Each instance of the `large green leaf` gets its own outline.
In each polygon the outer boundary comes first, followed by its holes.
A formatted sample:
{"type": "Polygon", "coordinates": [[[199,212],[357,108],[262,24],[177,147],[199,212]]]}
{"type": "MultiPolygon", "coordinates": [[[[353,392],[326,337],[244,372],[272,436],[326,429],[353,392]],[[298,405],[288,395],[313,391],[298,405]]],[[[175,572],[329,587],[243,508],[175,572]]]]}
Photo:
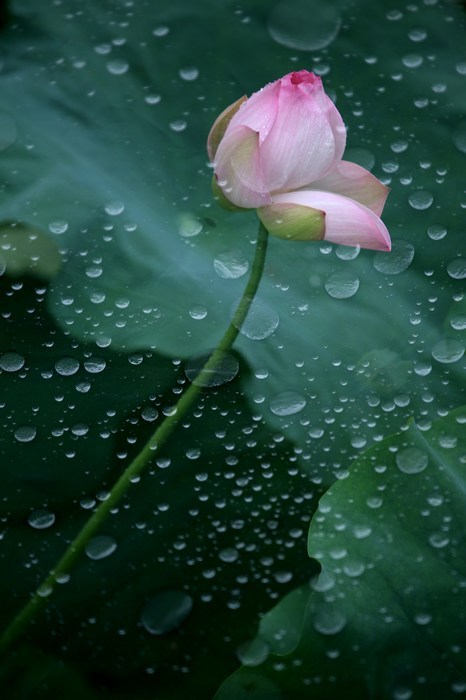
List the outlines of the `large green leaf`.
{"type": "MultiPolygon", "coordinates": [[[[451,68],[462,40],[462,12],[456,4],[427,3],[419,17],[414,11],[397,12],[389,2],[338,3],[335,11],[343,27],[328,47],[318,51],[298,51],[290,38],[276,42],[277,11],[266,0],[250,0],[239,11],[233,0],[192,2],[135,3],[132,7],[106,0],[87,7],[77,0],[67,0],[47,13],[47,6],[30,2],[12,3],[12,17],[3,37],[5,70],[1,78],[3,121],[10,137],[1,159],[0,217],[25,221],[57,239],[65,263],[46,300],[61,327],[78,339],[127,351],[149,348],[182,359],[214,346],[244,285],[244,277],[237,277],[251,258],[257,222],[253,213],[235,214],[217,209],[211,195],[205,143],[212,120],[226,105],[298,65],[319,70],[348,124],[348,158],[362,159],[393,188],[384,216],[395,242],[391,256],[313,245],[272,240],[252,331],[238,340],[238,348],[254,369],[244,386],[249,402],[261,400],[260,408],[266,420],[316,457],[301,463],[316,477],[330,483],[340,466],[366,445],[399,427],[407,413],[426,410],[424,365],[434,365],[428,381],[430,393],[460,368],[432,358],[432,350],[444,340],[443,319],[460,284],[436,263],[454,261],[462,240],[457,182],[464,169],[464,154],[454,137],[464,111],[464,74],[451,68]],[[299,414],[286,404],[277,416],[276,403],[287,404],[283,392],[298,394],[299,414]],[[339,445],[329,470],[326,454],[339,445]],[[386,402],[381,412],[372,394],[386,402]],[[441,228],[448,229],[448,237],[438,238],[441,228]],[[352,402],[350,419],[344,409],[352,402]]],[[[294,1],[288,11],[319,18],[319,4],[294,1]]],[[[446,394],[449,408],[458,404],[456,383],[450,380],[446,394]]],[[[456,343],[454,328],[445,335],[456,343]]]]}
{"type": "Polygon", "coordinates": [[[291,593],[262,619],[258,639],[272,651],[268,659],[256,668],[244,667],[225,682],[215,698],[262,698],[262,687],[272,687],[277,698],[313,698],[346,697],[361,700],[368,698],[408,698],[428,700],[433,697],[453,698],[466,692],[466,561],[464,555],[466,543],[466,409],[459,409],[421,431],[413,422],[407,431],[387,439],[363,454],[352,466],[347,477],[334,485],[322,498],[309,530],[309,555],[319,560],[323,569],[311,592],[308,586],[291,593]]]}

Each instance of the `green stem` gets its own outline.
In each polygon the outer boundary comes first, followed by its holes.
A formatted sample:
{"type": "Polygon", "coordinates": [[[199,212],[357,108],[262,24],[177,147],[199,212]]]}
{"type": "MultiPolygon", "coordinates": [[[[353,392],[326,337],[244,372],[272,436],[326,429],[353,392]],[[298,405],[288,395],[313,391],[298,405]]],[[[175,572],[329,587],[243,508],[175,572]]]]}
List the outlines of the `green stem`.
{"type": "Polygon", "coordinates": [[[68,547],[61,558],[35,591],[28,603],[24,606],[6,629],[0,638],[0,654],[5,652],[11,647],[34,616],[45,606],[59,579],[67,575],[77,559],[81,555],[89,541],[99,529],[109,513],[123,497],[130,486],[149,464],[156,450],[160,449],[169,438],[180,421],[191,407],[202,389],[203,384],[208,385],[210,376],[216,369],[227,351],[231,348],[246,317],[259,285],[264,267],[268,238],[267,230],[260,223],[253,264],[248,282],[232,320],[221,340],[200,371],[195,380],[183,394],[174,408],[173,413],[166,417],[142,449],[125,470],[111,490],[108,497],[99,505],[75,538],[68,547]]]}

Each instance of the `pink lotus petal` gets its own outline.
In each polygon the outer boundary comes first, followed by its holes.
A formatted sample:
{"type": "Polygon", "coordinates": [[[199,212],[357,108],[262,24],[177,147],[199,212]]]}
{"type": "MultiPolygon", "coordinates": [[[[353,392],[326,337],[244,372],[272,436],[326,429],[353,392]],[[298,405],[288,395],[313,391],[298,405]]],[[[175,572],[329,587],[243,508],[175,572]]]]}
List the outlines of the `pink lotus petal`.
{"type": "Polygon", "coordinates": [[[382,213],[386,199],[390,190],[368,171],[364,168],[354,163],[347,161],[340,161],[329,173],[319,180],[312,182],[302,189],[310,189],[331,192],[345,196],[357,201],[370,209],[379,217],[382,213]]]}
{"type": "Polygon", "coordinates": [[[270,193],[264,181],[259,150],[259,134],[247,126],[241,125],[231,128],[231,121],[219,145],[216,153],[214,165],[217,182],[227,199],[237,206],[244,208],[254,208],[265,205],[271,202],[270,193]]]}
{"type": "Polygon", "coordinates": [[[295,189],[322,176],[331,169],[342,154],[346,136],[343,122],[338,112],[324,92],[320,78],[310,74],[312,81],[295,82],[288,76],[279,81],[280,87],[276,116],[267,136],[261,144],[261,161],[265,179],[271,192],[295,189]]]}
{"type": "Polygon", "coordinates": [[[213,161],[219,144],[233,116],[239,109],[242,104],[248,99],[245,95],[235,102],[228,106],[216,119],[209,133],[207,143],[207,149],[210,161],[213,161]]]}
{"type": "Polygon", "coordinates": [[[257,92],[252,94],[233,117],[229,125],[231,129],[240,125],[247,126],[251,129],[259,133],[259,143],[261,144],[267,136],[274,122],[278,105],[278,100],[280,89],[280,81],[276,81],[267,85],[257,92]]]}
{"type": "Polygon", "coordinates": [[[272,199],[272,204],[296,204],[322,210],[325,214],[325,234],[324,239],[337,244],[353,246],[359,245],[363,248],[385,251],[391,250],[391,243],[389,234],[381,219],[368,208],[361,204],[351,199],[341,195],[322,191],[308,190],[301,190],[275,195],[272,199]]]}

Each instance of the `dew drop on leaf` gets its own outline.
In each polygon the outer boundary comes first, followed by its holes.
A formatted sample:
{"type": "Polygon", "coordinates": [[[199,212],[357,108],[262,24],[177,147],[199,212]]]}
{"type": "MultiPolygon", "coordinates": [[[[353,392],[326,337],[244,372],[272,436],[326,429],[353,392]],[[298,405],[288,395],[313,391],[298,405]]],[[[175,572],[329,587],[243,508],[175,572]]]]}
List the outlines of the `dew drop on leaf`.
{"type": "Polygon", "coordinates": [[[342,631],[346,623],[346,617],[342,612],[332,605],[327,603],[325,603],[320,606],[316,612],[314,620],[314,626],[317,631],[324,635],[334,635],[342,631]]]}
{"type": "Polygon", "coordinates": [[[8,352],[0,356],[0,369],[12,373],[18,371],[23,368],[25,362],[25,358],[21,355],[17,353],[13,352],[8,352]]]}
{"type": "Polygon", "coordinates": [[[117,548],[117,543],[113,537],[106,535],[99,535],[92,538],[85,547],[85,552],[88,557],[93,560],[100,560],[106,558],[115,552],[117,548]]]}
{"type": "Polygon", "coordinates": [[[463,357],[464,353],[464,346],[460,341],[453,339],[445,338],[434,345],[432,349],[432,355],[434,359],[443,364],[455,363],[463,357]]]}
{"type": "Polygon", "coordinates": [[[284,2],[279,2],[272,10],[269,16],[268,25],[269,33],[276,42],[288,48],[304,51],[313,51],[320,50],[330,45],[337,35],[341,25],[341,16],[338,9],[332,4],[323,4],[318,0],[288,0],[284,2]]]}
{"type": "Polygon", "coordinates": [[[266,642],[258,638],[243,642],[237,649],[236,653],[239,660],[243,665],[253,667],[261,664],[269,657],[269,647],[266,642]]]}
{"type": "Polygon", "coordinates": [[[270,408],[271,412],[278,416],[286,416],[298,413],[306,406],[306,399],[301,395],[295,392],[289,391],[285,392],[281,392],[272,399],[270,403],[270,408]]]}
{"type": "Polygon", "coordinates": [[[249,268],[249,262],[240,251],[231,250],[221,253],[216,256],[213,263],[214,269],[218,276],[224,279],[236,279],[241,277],[246,274],[249,268]]]}
{"type": "Polygon", "coordinates": [[[193,606],[193,600],[191,596],[184,592],[175,590],[162,592],[155,596],[147,603],[142,612],[140,620],[142,625],[150,634],[157,635],[162,635],[171,632],[180,626],[187,617],[191,611],[193,606]]]}
{"type": "Polygon", "coordinates": [[[27,519],[28,524],[35,529],[46,529],[50,527],[55,523],[56,517],[54,513],[46,509],[36,509],[30,513],[27,519]]]}
{"type": "Polygon", "coordinates": [[[400,471],[406,474],[416,474],[425,470],[428,465],[428,458],[427,454],[418,448],[414,447],[408,447],[396,454],[396,463],[400,471]]]}
{"type": "MultiPolygon", "coordinates": [[[[264,302],[257,298],[255,298],[249,310],[244,322],[239,329],[241,334],[253,340],[262,340],[268,337],[275,331],[279,324],[279,317],[277,312],[264,302]]],[[[232,309],[232,316],[237,307],[236,303],[232,309]]]]}
{"type": "Polygon", "coordinates": [[[239,370],[239,362],[235,355],[231,353],[225,353],[215,368],[203,373],[202,376],[198,376],[204,365],[210,357],[209,352],[194,356],[187,361],[184,370],[187,378],[192,382],[198,386],[207,387],[213,387],[220,386],[229,382],[236,376],[239,370]]]}
{"type": "Polygon", "coordinates": [[[381,253],[375,254],[373,261],[375,269],[384,274],[393,275],[399,274],[409,267],[414,257],[415,250],[413,245],[407,241],[399,240],[393,241],[391,254],[381,253]]]}
{"type": "Polygon", "coordinates": [[[14,435],[17,441],[24,443],[31,442],[36,436],[36,428],[32,426],[20,426],[14,431],[14,435]]]}
{"type": "Polygon", "coordinates": [[[338,272],[331,275],[325,283],[325,288],[330,297],[337,299],[346,299],[355,295],[359,288],[359,279],[353,274],[346,272],[338,272]]]}
{"type": "Polygon", "coordinates": [[[453,260],[447,265],[447,271],[450,276],[454,279],[462,279],[466,278],[466,259],[461,257],[453,260]]]}

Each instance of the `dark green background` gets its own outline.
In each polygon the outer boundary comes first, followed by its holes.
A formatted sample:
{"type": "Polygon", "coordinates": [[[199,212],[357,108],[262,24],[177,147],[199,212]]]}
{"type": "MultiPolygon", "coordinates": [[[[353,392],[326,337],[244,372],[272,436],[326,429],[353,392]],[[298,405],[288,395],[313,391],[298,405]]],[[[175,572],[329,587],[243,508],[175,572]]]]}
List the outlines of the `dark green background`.
{"type": "MultiPolygon", "coordinates": [[[[230,102],[299,67],[320,72],[348,127],[348,159],[357,159],[392,188],[383,217],[395,243],[391,256],[323,245],[271,240],[257,312],[279,326],[263,341],[241,336],[236,346],[241,368],[234,382],[209,392],[163,452],[172,462],[167,470],[154,465],[107,522],[104,533],[116,539],[117,551],[99,562],[83,557],[5,666],[3,684],[13,698],[94,697],[211,698],[226,676],[238,666],[237,646],[255,636],[260,616],[317,572],[319,566],[305,554],[307,530],[321,493],[346,474],[357,455],[395,432],[402,437],[412,416],[422,431],[464,402],[464,358],[451,363],[438,360],[438,342],[464,344],[464,204],[466,68],[463,4],[456,2],[372,2],[368,0],[332,2],[341,24],[338,35],[325,49],[305,51],[278,43],[271,34],[278,11],[274,2],[159,2],[19,0],[4,13],[0,47],[0,184],[1,354],[15,352],[26,360],[21,371],[0,373],[2,501],[2,624],[8,623],[90,513],[82,504],[103,495],[156,424],[141,417],[148,406],[161,411],[177,399],[172,389],[184,381],[183,361],[214,346],[228,324],[232,305],[240,297],[247,278],[225,279],[216,274],[213,260],[224,254],[251,261],[257,224],[254,213],[232,214],[217,209],[212,199],[205,143],[213,119],[230,102]],[[159,591],[186,591],[193,599],[193,610],[177,631],[156,638],[140,626],[141,610],[159,591]],[[280,393],[292,391],[307,401],[302,412],[280,418],[269,409],[280,393]],[[324,286],[335,273],[360,282],[358,291],[349,299],[332,298],[324,286]],[[31,512],[42,507],[56,515],[54,526],[39,531],[27,524],[31,512]],[[78,372],[62,377],[54,365],[64,357],[80,361],[78,372]],[[23,425],[37,429],[30,443],[19,443],[13,432],[23,425]],[[95,357],[106,361],[104,370],[91,374],[84,363],[95,357]],[[415,203],[417,192],[430,192],[433,203],[420,210],[415,203]],[[239,558],[226,564],[218,553],[235,546],[239,558]],[[118,216],[105,211],[111,201],[125,206],[118,216]]],[[[315,33],[329,3],[303,2],[287,5],[301,18],[295,31],[315,33]]],[[[358,696],[403,698],[383,675],[358,696]]],[[[416,590],[436,607],[431,574],[418,561],[416,590]]],[[[312,697],[308,685],[298,680],[293,690],[283,681],[284,698],[312,697]]],[[[412,486],[413,512],[421,520],[423,490],[412,486]]],[[[429,684],[417,684],[409,697],[429,697],[429,684]]],[[[407,487],[400,484],[391,504],[395,514],[407,487]]],[[[447,669],[442,693],[457,697],[447,669]]],[[[309,633],[301,644],[325,655],[309,633]]],[[[347,656],[331,673],[345,680],[347,656]]],[[[390,650],[390,626],[381,633],[390,650]]],[[[386,557],[398,555],[388,540],[386,557]]],[[[465,470],[460,454],[454,468],[465,470]]]]}

